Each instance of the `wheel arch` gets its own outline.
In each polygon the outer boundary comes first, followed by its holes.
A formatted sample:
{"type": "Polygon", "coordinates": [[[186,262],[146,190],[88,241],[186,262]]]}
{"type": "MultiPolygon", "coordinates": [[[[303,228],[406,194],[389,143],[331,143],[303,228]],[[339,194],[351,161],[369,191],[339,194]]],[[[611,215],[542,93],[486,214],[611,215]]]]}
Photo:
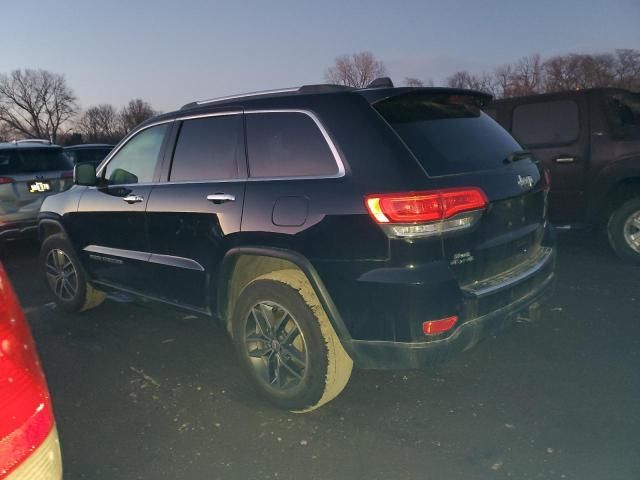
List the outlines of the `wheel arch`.
{"type": "Polygon", "coordinates": [[[65,228],[61,220],[58,216],[54,215],[46,215],[40,214],[38,221],[38,234],[41,243],[48,237],[52,235],[59,234],[63,234],[68,240],[69,237],[65,228]]]}
{"type": "Polygon", "coordinates": [[[228,251],[222,261],[218,276],[217,307],[218,316],[222,319],[229,331],[230,327],[230,314],[242,289],[254,279],[271,272],[293,268],[302,271],[317,296],[344,348],[350,353],[350,343],[351,337],[337,309],[316,270],[307,258],[295,251],[271,247],[235,247],[228,251]]]}
{"type": "Polygon", "coordinates": [[[640,172],[637,175],[623,178],[610,186],[604,198],[604,203],[599,215],[599,223],[602,224],[606,223],[610,215],[621,205],[627,201],[635,197],[640,197],[640,172]]]}

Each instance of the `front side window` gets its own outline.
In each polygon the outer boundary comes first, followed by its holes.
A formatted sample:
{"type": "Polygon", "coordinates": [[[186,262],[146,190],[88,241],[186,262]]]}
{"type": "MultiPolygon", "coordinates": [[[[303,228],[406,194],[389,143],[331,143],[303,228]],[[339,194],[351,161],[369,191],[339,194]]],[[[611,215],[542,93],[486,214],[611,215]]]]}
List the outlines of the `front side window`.
{"type": "Polygon", "coordinates": [[[154,173],[159,160],[163,142],[170,124],[162,124],[143,130],[128,141],[115,155],[108,163],[103,173],[104,178],[112,185],[143,183],[153,182],[154,173]]]}
{"type": "Polygon", "coordinates": [[[577,103],[571,100],[552,101],[535,103],[517,106],[514,110],[512,124],[512,133],[517,140],[526,146],[555,145],[571,143],[577,140],[579,132],[579,112],[577,103]]]}
{"type": "Polygon", "coordinates": [[[256,178],[305,177],[334,176],[339,173],[339,168],[328,144],[315,121],[306,114],[297,112],[271,112],[269,113],[247,113],[246,118],[247,142],[250,176],[256,178]]]}
{"type": "Polygon", "coordinates": [[[222,180],[238,178],[239,174],[238,165],[244,161],[244,141],[242,127],[242,115],[233,115],[217,116],[183,121],[174,153],[170,177],[170,181],[222,180]]]}

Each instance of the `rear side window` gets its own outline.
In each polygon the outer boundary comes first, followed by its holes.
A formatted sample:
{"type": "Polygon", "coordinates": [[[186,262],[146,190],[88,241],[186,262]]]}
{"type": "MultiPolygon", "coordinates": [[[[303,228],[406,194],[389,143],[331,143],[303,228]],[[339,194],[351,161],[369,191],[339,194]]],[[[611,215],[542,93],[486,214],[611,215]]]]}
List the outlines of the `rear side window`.
{"type": "Polygon", "coordinates": [[[609,118],[613,128],[614,136],[624,137],[628,135],[637,136],[640,132],[640,94],[627,92],[617,92],[606,95],[606,107],[609,118]]]}
{"type": "Polygon", "coordinates": [[[334,176],[339,173],[338,165],[326,140],[318,126],[313,119],[304,113],[292,112],[275,112],[271,113],[248,113],[246,117],[247,141],[250,176],[257,178],[334,176]]]}
{"type": "Polygon", "coordinates": [[[9,174],[36,173],[36,172],[69,170],[73,168],[72,163],[63,152],[62,149],[51,148],[43,149],[19,149],[7,151],[0,151],[0,175],[9,174]]]}
{"type": "Polygon", "coordinates": [[[239,174],[238,165],[244,151],[242,128],[242,115],[235,115],[217,116],[183,121],[174,154],[170,178],[171,181],[217,180],[238,178],[239,174]]]}
{"type": "Polygon", "coordinates": [[[375,105],[376,109],[402,139],[429,175],[436,176],[500,168],[504,166],[504,162],[510,154],[521,149],[520,145],[496,122],[480,110],[477,99],[471,96],[444,94],[421,93],[412,95],[405,95],[386,100],[375,105]]]}
{"type": "Polygon", "coordinates": [[[518,106],[513,110],[512,129],[513,135],[523,144],[529,146],[564,144],[573,142],[577,139],[579,132],[579,111],[576,102],[569,100],[558,100],[560,101],[541,102],[518,106]]]}

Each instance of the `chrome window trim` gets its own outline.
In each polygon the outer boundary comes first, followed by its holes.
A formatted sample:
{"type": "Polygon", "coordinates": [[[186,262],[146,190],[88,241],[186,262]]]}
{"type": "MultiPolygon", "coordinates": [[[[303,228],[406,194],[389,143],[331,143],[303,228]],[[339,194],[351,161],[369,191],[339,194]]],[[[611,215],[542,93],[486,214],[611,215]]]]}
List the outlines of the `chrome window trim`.
{"type": "Polygon", "coordinates": [[[341,155],[320,119],[311,111],[303,109],[282,109],[244,110],[232,109],[234,110],[188,115],[179,115],[174,118],[155,122],[133,131],[104,159],[97,171],[96,176],[100,176],[113,157],[137,134],[149,128],[163,124],[195,119],[212,117],[245,114],[293,113],[304,114],[311,118],[319,130],[330,150],[338,168],[338,173],[331,175],[301,176],[261,177],[253,177],[217,180],[176,181],[178,182],[167,181],[130,184],[122,184],[118,186],[150,186],[155,185],[178,184],[224,183],[235,182],[254,182],[284,180],[311,180],[343,178],[347,173],[341,155]]]}

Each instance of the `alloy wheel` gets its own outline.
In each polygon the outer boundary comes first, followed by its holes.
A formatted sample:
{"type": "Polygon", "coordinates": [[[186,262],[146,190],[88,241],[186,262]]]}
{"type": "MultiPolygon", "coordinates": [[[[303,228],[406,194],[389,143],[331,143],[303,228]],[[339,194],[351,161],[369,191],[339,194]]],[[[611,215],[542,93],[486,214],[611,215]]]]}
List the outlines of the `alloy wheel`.
{"type": "Polygon", "coordinates": [[[78,277],[76,269],[68,255],[63,250],[57,249],[53,249],[48,252],[45,263],[45,272],[48,283],[51,289],[58,298],[65,301],[69,301],[74,298],[78,290],[78,277]]]}
{"type": "Polygon", "coordinates": [[[287,309],[273,302],[264,301],[253,306],[248,313],[245,330],[245,345],[252,365],[261,380],[271,387],[280,390],[286,390],[297,387],[302,381],[307,371],[308,363],[308,352],[303,334],[297,321],[287,309]]]}
{"type": "Polygon", "coordinates": [[[636,212],[629,216],[626,221],[624,225],[624,237],[627,243],[632,249],[638,253],[640,253],[640,211],[636,211],[636,212]]]}

